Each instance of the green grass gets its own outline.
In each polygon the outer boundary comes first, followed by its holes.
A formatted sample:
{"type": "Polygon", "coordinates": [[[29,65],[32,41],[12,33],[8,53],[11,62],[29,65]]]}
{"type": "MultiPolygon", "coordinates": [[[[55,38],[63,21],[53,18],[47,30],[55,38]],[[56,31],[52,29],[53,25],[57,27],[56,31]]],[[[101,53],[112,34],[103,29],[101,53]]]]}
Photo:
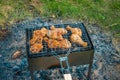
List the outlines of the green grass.
{"type": "Polygon", "coordinates": [[[0,25],[3,26],[6,22],[9,26],[10,25],[20,20],[25,19],[33,19],[31,18],[42,16],[47,17],[51,17],[53,15],[57,18],[61,17],[62,18],[64,19],[69,18],[74,18],[78,20],[89,20],[90,23],[96,23],[102,27],[103,29],[110,30],[112,33],[113,31],[114,36],[120,37],[120,1],[118,0],[10,0],[4,1],[6,0],[0,0],[0,25]]]}

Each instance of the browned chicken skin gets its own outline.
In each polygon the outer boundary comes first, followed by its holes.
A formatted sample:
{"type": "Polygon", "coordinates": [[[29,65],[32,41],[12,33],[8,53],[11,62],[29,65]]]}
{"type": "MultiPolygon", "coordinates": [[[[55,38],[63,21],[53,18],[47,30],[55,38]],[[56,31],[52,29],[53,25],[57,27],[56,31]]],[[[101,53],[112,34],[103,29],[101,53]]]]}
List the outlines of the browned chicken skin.
{"type": "Polygon", "coordinates": [[[63,28],[54,28],[56,27],[52,25],[50,28],[52,30],[56,30],[54,31],[62,35],[67,34],[67,30],[63,28]]]}
{"type": "Polygon", "coordinates": [[[59,42],[59,48],[63,49],[64,47],[66,49],[71,48],[71,44],[70,41],[66,40],[68,39],[64,39],[60,41],[59,42]]]}
{"type": "Polygon", "coordinates": [[[49,30],[47,34],[47,36],[51,39],[62,40],[63,38],[63,36],[55,30],[49,30]]]}
{"type": "Polygon", "coordinates": [[[43,48],[42,42],[44,37],[47,35],[47,31],[49,31],[45,28],[41,28],[40,30],[36,30],[33,32],[33,36],[31,40],[30,41],[30,46],[31,44],[30,50],[32,53],[36,53],[40,52],[43,48]]]}
{"type": "Polygon", "coordinates": [[[82,32],[80,28],[73,28],[68,25],[66,28],[66,29],[71,31],[72,34],[77,34],[81,37],[82,36],[82,32]]]}
{"type": "Polygon", "coordinates": [[[48,30],[45,28],[41,28],[41,30],[36,30],[33,32],[33,36],[31,40],[30,41],[30,45],[33,45],[35,43],[42,43],[43,38],[47,35],[48,30]]]}
{"type": "Polygon", "coordinates": [[[84,42],[81,37],[77,34],[73,34],[70,36],[70,40],[75,43],[79,44],[85,47],[88,45],[87,42],[84,42]]]}
{"type": "Polygon", "coordinates": [[[33,34],[33,37],[40,36],[45,37],[47,34],[48,30],[46,28],[42,28],[39,30],[35,30],[33,34]]]}
{"type": "Polygon", "coordinates": [[[71,44],[69,40],[63,38],[63,35],[67,34],[67,30],[70,30],[72,34],[70,37],[71,42],[73,42],[82,46],[85,47],[89,44],[88,43],[83,41],[81,37],[82,36],[82,32],[81,29],[77,28],[73,28],[69,26],[66,27],[66,29],[62,28],[55,28],[55,26],[51,26],[50,29],[52,30],[48,30],[45,28],[41,28],[40,30],[36,30],[33,32],[33,36],[31,40],[30,41],[30,46],[31,44],[30,50],[32,53],[36,53],[40,52],[43,48],[42,42],[43,40],[47,43],[49,48],[55,48],[66,49],[71,48],[71,44]]]}
{"type": "Polygon", "coordinates": [[[49,39],[46,37],[45,36],[44,40],[48,45],[49,48],[58,48],[59,42],[58,41],[53,39],[49,39]]]}
{"type": "Polygon", "coordinates": [[[67,30],[63,28],[54,28],[56,27],[52,25],[50,28],[52,30],[48,30],[47,36],[52,39],[61,40],[63,39],[63,35],[66,34],[67,34],[67,30]]]}
{"type": "Polygon", "coordinates": [[[43,37],[41,36],[34,36],[31,40],[30,38],[30,43],[29,41],[30,45],[32,45],[36,43],[42,43],[43,39],[43,37]]]}
{"type": "Polygon", "coordinates": [[[37,43],[33,44],[30,48],[30,51],[33,53],[38,53],[43,49],[43,45],[39,43],[37,43]]]}
{"type": "Polygon", "coordinates": [[[43,39],[45,40],[43,41],[47,42],[49,48],[61,48],[62,49],[63,48],[67,49],[71,47],[71,43],[66,39],[60,40],[59,41],[54,39],[48,39],[47,37],[43,39]]]}

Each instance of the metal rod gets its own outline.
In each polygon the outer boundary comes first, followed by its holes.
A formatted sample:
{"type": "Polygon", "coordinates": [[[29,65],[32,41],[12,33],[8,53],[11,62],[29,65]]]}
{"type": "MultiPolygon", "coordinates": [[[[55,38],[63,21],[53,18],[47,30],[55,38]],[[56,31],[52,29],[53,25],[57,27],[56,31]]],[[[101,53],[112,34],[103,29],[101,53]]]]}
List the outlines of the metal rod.
{"type": "Polygon", "coordinates": [[[113,53],[112,54],[120,58],[120,55],[113,53]]]}

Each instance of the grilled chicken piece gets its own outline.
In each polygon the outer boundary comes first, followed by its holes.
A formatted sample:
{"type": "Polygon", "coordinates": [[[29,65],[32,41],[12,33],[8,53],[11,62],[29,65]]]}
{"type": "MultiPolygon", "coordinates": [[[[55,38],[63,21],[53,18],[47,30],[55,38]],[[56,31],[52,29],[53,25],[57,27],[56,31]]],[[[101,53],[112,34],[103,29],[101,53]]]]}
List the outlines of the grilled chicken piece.
{"type": "Polygon", "coordinates": [[[35,36],[37,37],[33,37],[30,41],[30,45],[32,45],[36,43],[42,43],[43,37],[39,36],[35,36]]]}
{"type": "Polygon", "coordinates": [[[30,41],[30,45],[32,45],[36,43],[42,43],[43,38],[47,35],[48,30],[45,28],[41,28],[41,30],[36,30],[33,32],[33,36],[31,40],[30,41]]]}
{"type": "Polygon", "coordinates": [[[54,31],[62,35],[67,34],[67,30],[63,28],[55,28],[55,26],[53,25],[49,28],[52,30],[56,30],[54,31]]]}
{"type": "Polygon", "coordinates": [[[81,37],[82,36],[82,32],[80,28],[73,28],[68,25],[66,28],[66,29],[71,31],[72,34],[77,34],[81,37]]]}
{"type": "Polygon", "coordinates": [[[67,49],[71,47],[71,45],[70,41],[66,40],[68,39],[58,40],[60,41],[53,39],[44,38],[44,41],[47,42],[49,48],[59,48],[63,49],[63,48],[67,49]]]}
{"type": "Polygon", "coordinates": [[[44,40],[48,45],[49,48],[58,48],[59,42],[58,41],[53,39],[49,39],[46,37],[45,36],[44,40]]]}
{"type": "Polygon", "coordinates": [[[31,45],[30,50],[32,53],[36,53],[40,52],[43,48],[42,42],[44,37],[47,35],[48,30],[45,28],[41,28],[40,30],[36,30],[33,32],[33,36],[31,40],[29,41],[30,45],[31,45]]]}
{"type": "Polygon", "coordinates": [[[52,39],[61,40],[63,39],[63,35],[66,34],[67,34],[67,30],[63,28],[54,28],[56,27],[52,25],[50,28],[52,30],[48,30],[47,36],[52,39]]]}
{"type": "Polygon", "coordinates": [[[80,44],[82,46],[86,47],[88,45],[87,42],[84,42],[81,37],[77,34],[73,34],[70,36],[70,40],[75,43],[80,44]]]}
{"type": "Polygon", "coordinates": [[[66,40],[68,39],[64,39],[60,41],[59,42],[59,48],[63,49],[64,47],[66,49],[71,48],[71,44],[70,41],[66,40]]]}
{"type": "Polygon", "coordinates": [[[33,53],[38,53],[43,49],[43,45],[39,43],[37,43],[33,44],[30,48],[30,51],[33,53]]]}
{"type": "Polygon", "coordinates": [[[30,39],[29,43],[31,44],[29,45],[32,45],[36,43],[37,39],[37,37],[33,37],[35,38],[30,39]]]}
{"type": "Polygon", "coordinates": [[[61,40],[63,39],[63,36],[55,30],[49,30],[47,34],[48,37],[52,39],[61,40]]]}
{"type": "Polygon", "coordinates": [[[33,34],[33,37],[40,36],[45,37],[47,34],[48,30],[46,28],[42,28],[39,30],[35,30],[33,34]]]}

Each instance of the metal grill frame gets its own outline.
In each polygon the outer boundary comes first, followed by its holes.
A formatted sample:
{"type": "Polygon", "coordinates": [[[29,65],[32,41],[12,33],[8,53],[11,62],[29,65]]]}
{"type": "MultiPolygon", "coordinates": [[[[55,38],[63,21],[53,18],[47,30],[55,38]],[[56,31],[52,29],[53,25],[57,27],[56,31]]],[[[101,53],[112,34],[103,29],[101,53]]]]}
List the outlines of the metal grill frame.
{"type": "MultiPolygon", "coordinates": [[[[93,61],[94,52],[94,48],[92,42],[86,29],[83,23],[77,23],[72,24],[58,24],[61,25],[77,25],[82,26],[89,40],[90,44],[90,48],[86,50],[86,48],[85,50],[83,46],[83,49],[78,49],[74,51],[71,51],[71,52],[68,57],[68,61],[70,66],[84,65],[89,64],[88,71],[87,79],[89,80],[90,79],[90,75],[93,61]]],[[[39,70],[45,70],[49,69],[53,66],[57,66],[61,64],[60,63],[58,59],[56,57],[52,56],[38,56],[40,55],[36,56],[37,55],[33,56],[34,55],[30,56],[29,51],[30,51],[28,45],[29,47],[28,43],[29,39],[27,38],[30,34],[28,33],[29,29],[26,29],[26,48],[28,60],[29,69],[30,71],[32,80],[34,80],[34,76],[33,75],[34,71],[39,70]]],[[[63,67],[66,67],[66,64],[63,63],[63,67]]],[[[60,54],[60,56],[64,56],[66,54],[60,54]]],[[[36,29],[38,29],[37,27],[36,29]]]]}
{"type": "MultiPolygon", "coordinates": [[[[40,53],[34,53],[36,54],[31,53],[30,49],[30,45],[29,42],[32,37],[33,31],[35,30],[42,29],[40,28],[44,27],[48,29],[50,29],[50,26],[42,26],[40,27],[34,28],[26,29],[26,42],[27,48],[26,46],[27,50],[27,53],[28,57],[33,58],[39,57],[52,56],[52,52],[55,51],[58,55],[62,54],[66,54],[68,50],[69,49],[58,49],[60,48],[56,49],[49,49],[47,45],[47,43],[43,42],[42,45],[44,46],[42,50],[43,51],[38,52],[40,53]]],[[[79,45],[78,45],[75,43],[71,42],[72,46],[70,49],[71,49],[71,52],[75,52],[88,51],[93,49],[93,46],[91,40],[85,27],[83,23],[79,23],[75,24],[61,24],[53,25],[57,28],[66,28],[67,25],[69,25],[74,28],[80,28],[82,31],[82,39],[88,43],[88,46],[87,47],[83,47],[79,45]]],[[[62,36],[70,41],[69,38],[69,37],[71,34],[71,33],[69,30],[68,33],[66,35],[62,36]]]]}

